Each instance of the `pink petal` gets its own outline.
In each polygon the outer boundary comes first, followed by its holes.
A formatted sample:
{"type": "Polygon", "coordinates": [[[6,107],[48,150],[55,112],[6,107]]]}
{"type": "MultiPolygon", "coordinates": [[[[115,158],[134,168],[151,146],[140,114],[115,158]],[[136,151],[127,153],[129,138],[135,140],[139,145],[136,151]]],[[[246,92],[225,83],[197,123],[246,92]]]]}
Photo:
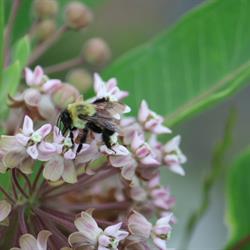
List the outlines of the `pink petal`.
{"type": "Polygon", "coordinates": [[[161,250],[167,250],[166,244],[166,240],[161,239],[157,237],[154,237],[153,240],[154,244],[161,250]]]}
{"type": "Polygon", "coordinates": [[[47,243],[48,239],[52,234],[51,232],[46,230],[43,230],[38,233],[37,242],[39,250],[47,250],[47,243]]]}
{"type": "Polygon", "coordinates": [[[45,118],[49,121],[54,121],[56,116],[57,116],[57,112],[55,108],[55,106],[50,97],[51,96],[46,95],[42,95],[38,106],[39,112],[43,118],[45,118]]]}
{"type": "Polygon", "coordinates": [[[64,160],[64,171],[62,177],[65,182],[70,183],[76,183],[77,181],[77,177],[76,170],[74,164],[72,160],[64,160]]]}
{"type": "Polygon", "coordinates": [[[19,167],[21,171],[22,172],[27,175],[31,174],[32,173],[35,162],[34,160],[29,157],[25,158],[27,159],[24,159],[19,167]]]}
{"type": "Polygon", "coordinates": [[[29,234],[25,234],[21,236],[19,240],[19,244],[21,248],[22,249],[29,250],[33,250],[38,248],[37,245],[37,241],[33,235],[29,234]]]}
{"type": "Polygon", "coordinates": [[[70,149],[64,153],[64,158],[68,160],[72,160],[75,159],[76,155],[76,151],[75,153],[72,149],[70,149]]]}
{"type": "Polygon", "coordinates": [[[11,211],[11,205],[5,200],[1,200],[0,203],[0,222],[4,221],[7,218],[11,211]]]}
{"type": "Polygon", "coordinates": [[[104,231],[104,233],[110,236],[116,237],[118,230],[121,228],[122,224],[121,222],[114,225],[108,226],[104,231]]]}
{"type": "Polygon", "coordinates": [[[52,125],[50,124],[46,124],[44,125],[37,130],[36,132],[38,132],[42,137],[43,138],[44,138],[50,133],[52,129],[52,125]]]}
{"type": "Polygon", "coordinates": [[[55,143],[62,143],[65,137],[63,136],[60,130],[57,126],[54,126],[53,133],[53,138],[55,143]]]}
{"type": "Polygon", "coordinates": [[[169,169],[173,172],[178,174],[182,176],[185,176],[185,172],[183,168],[181,167],[183,166],[177,165],[172,165],[168,167],[170,168],[169,169]]]}
{"type": "Polygon", "coordinates": [[[160,124],[159,124],[153,128],[152,131],[153,133],[158,134],[172,133],[171,129],[168,128],[160,124]]]}
{"type": "Polygon", "coordinates": [[[181,139],[180,135],[177,135],[177,136],[171,139],[164,147],[165,152],[170,152],[174,151],[179,147],[181,140],[181,139]]]}
{"type": "Polygon", "coordinates": [[[30,137],[24,135],[20,133],[18,134],[16,134],[15,137],[18,143],[19,143],[24,146],[26,146],[30,138],[30,137]]]}
{"type": "Polygon", "coordinates": [[[77,249],[81,247],[91,246],[95,246],[96,242],[95,240],[95,242],[91,239],[88,238],[83,234],[79,232],[75,232],[71,234],[70,235],[68,239],[69,244],[75,249],[77,249]]]}
{"type": "Polygon", "coordinates": [[[33,73],[33,84],[35,85],[39,85],[41,84],[44,73],[42,68],[40,66],[36,66],[33,73]]]}
{"type": "Polygon", "coordinates": [[[144,142],[144,139],[142,135],[139,135],[139,134],[136,130],[133,135],[133,138],[131,144],[131,148],[134,150],[138,149],[144,142]]]}
{"type": "Polygon", "coordinates": [[[110,248],[107,248],[110,244],[111,239],[109,239],[111,238],[103,234],[101,234],[98,239],[98,250],[107,250],[110,248]]]}
{"type": "Polygon", "coordinates": [[[139,147],[136,151],[136,156],[139,158],[143,158],[147,156],[151,153],[151,151],[149,147],[145,142],[143,145],[139,147]]]}
{"type": "Polygon", "coordinates": [[[159,186],[160,184],[160,175],[159,174],[157,175],[148,182],[148,184],[149,188],[153,188],[159,186]]]}
{"type": "Polygon", "coordinates": [[[33,75],[33,73],[31,69],[29,68],[25,68],[25,78],[27,85],[30,85],[28,86],[32,85],[33,75]]]}
{"type": "Polygon", "coordinates": [[[144,99],[141,103],[140,110],[139,108],[138,120],[143,123],[144,123],[149,115],[149,110],[147,102],[144,99]]]}
{"type": "Polygon", "coordinates": [[[53,92],[62,84],[60,80],[54,79],[50,79],[52,80],[49,80],[45,83],[44,83],[42,87],[43,91],[47,93],[51,93],[53,92]]]}
{"type": "Polygon", "coordinates": [[[143,239],[148,239],[150,236],[152,225],[143,215],[135,211],[134,210],[130,216],[129,215],[128,222],[128,228],[130,232],[130,233],[143,239]]]}
{"type": "Polygon", "coordinates": [[[81,232],[91,243],[92,241],[94,245],[95,244],[97,240],[97,238],[102,231],[103,230],[99,228],[96,222],[90,214],[86,212],[82,212],[80,217],[75,220],[74,223],[79,232],[81,232]]]}
{"type": "Polygon", "coordinates": [[[135,175],[136,166],[137,166],[135,161],[132,161],[131,164],[125,165],[126,166],[122,167],[121,174],[124,179],[131,181],[135,175]]]}
{"type": "Polygon", "coordinates": [[[22,131],[24,135],[28,136],[32,134],[34,132],[33,127],[33,123],[32,119],[28,116],[26,115],[24,118],[23,126],[22,131]]]}
{"type": "Polygon", "coordinates": [[[43,175],[45,179],[52,181],[58,181],[63,174],[64,168],[64,162],[62,157],[60,156],[55,156],[47,162],[45,163],[45,167],[43,171],[43,175]]]}
{"type": "Polygon", "coordinates": [[[106,85],[108,92],[110,92],[115,88],[117,87],[117,80],[114,78],[110,78],[112,79],[109,79],[106,85]]]}
{"type": "Polygon", "coordinates": [[[94,87],[95,93],[96,93],[98,98],[105,97],[107,96],[107,92],[106,87],[104,82],[101,78],[96,72],[94,75],[94,87]]]}
{"type": "Polygon", "coordinates": [[[41,95],[39,91],[35,89],[29,88],[31,89],[26,89],[24,93],[24,100],[26,104],[32,107],[37,107],[40,101],[41,97],[41,95]]]}
{"type": "Polygon", "coordinates": [[[113,167],[123,167],[129,164],[131,160],[131,157],[129,156],[124,155],[126,156],[112,156],[109,158],[110,162],[113,167]]]}
{"type": "Polygon", "coordinates": [[[142,164],[147,165],[160,165],[160,164],[151,154],[145,157],[140,160],[142,164]]]}
{"type": "Polygon", "coordinates": [[[50,143],[42,141],[43,142],[39,143],[38,147],[39,153],[38,159],[41,161],[47,161],[57,152],[57,148],[55,144],[50,143]]]}
{"type": "Polygon", "coordinates": [[[39,154],[37,147],[37,145],[35,144],[31,146],[29,146],[26,150],[26,152],[32,157],[30,158],[37,159],[39,154]]]}

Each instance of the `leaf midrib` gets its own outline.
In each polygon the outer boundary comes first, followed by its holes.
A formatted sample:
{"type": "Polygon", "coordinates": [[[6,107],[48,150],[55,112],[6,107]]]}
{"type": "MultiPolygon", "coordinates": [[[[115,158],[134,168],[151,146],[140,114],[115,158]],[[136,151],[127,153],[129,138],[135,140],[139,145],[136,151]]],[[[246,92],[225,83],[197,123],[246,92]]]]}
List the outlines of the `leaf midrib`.
{"type": "Polygon", "coordinates": [[[200,102],[204,99],[208,97],[209,97],[216,92],[218,93],[219,90],[222,90],[225,85],[229,82],[235,79],[239,74],[243,72],[249,68],[250,70],[250,59],[243,64],[235,69],[229,74],[228,74],[222,79],[216,83],[212,85],[212,87],[207,90],[191,100],[191,101],[185,103],[173,113],[166,116],[166,120],[172,124],[173,125],[175,125],[176,121],[175,122],[175,117],[180,115],[197,107],[199,103],[200,102]]]}

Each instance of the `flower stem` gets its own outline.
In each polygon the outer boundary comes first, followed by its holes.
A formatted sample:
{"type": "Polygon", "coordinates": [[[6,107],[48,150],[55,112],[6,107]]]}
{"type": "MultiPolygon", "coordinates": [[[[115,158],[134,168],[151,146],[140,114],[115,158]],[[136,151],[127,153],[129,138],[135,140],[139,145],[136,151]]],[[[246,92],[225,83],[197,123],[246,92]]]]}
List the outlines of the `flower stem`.
{"type": "Polygon", "coordinates": [[[73,231],[75,230],[75,226],[74,226],[73,222],[71,222],[62,218],[58,217],[38,208],[37,208],[34,210],[36,214],[40,216],[44,221],[48,220],[49,221],[51,220],[58,224],[63,226],[63,227],[69,231],[73,231]]]}
{"type": "Polygon", "coordinates": [[[41,55],[47,51],[68,29],[67,26],[63,25],[65,26],[60,27],[50,38],[46,40],[37,47],[33,52],[30,58],[28,65],[32,65],[37,59],[41,57],[41,55]]]}
{"type": "Polygon", "coordinates": [[[32,190],[32,193],[34,193],[37,187],[38,182],[44,168],[43,164],[42,166],[40,166],[39,170],[36,175],[34,181],[32,185],[32,189],[31,187],[32,190]]]}
{"type": "Polygon", "coordinates": [[[16,169],[14,169],[16,168],[12,169],[12,179],[15,185],[20,192],[24,197],[28,199],[29,198],[28,196],[23,189],[19,183],[17,179],[16,173],[16,169]]]}
{"type": "Polygon", "coordinates": [[[66,61],[62,63],[57,64],[44,68],[44,72],[47,74],[49,74],[57,72],[61,72],[66,70],[71,69],[82,64],[83,64],[83,58],[79,57],[77,57],[66,61]]]}
{"type": "Polygon", "coordinates": [[[21,3],[21,0],[14,0],[12,4],[12,7],[11,12],[9,16],[8,23],[5,32],[4,42],[5,50],[4,48],[5,54],[5,65],[6,67],[9,63],[10,59],[10,54],[11,36],[12,32],[15,21],[17,14],[19,8],[21,3]]]}
{"type": "Polygon", "coordinates": [[[25,208],[26,207],[22,206],[18,209],[18,213],[19,225],[21,233],[24,234],[28,232],[27,225],[26,225],[24,212],[25,208]]]}
{"type": "Polygon", "coordinates": [[[127,209],[131,204],[130,202],[126,201],[122,201],[120,202],[112,202],[108,203],[92,204],[75,204],[77,205],[71,204],[70,203],[69,208],[73,210],[86,210],[90,208],[92,208],[96,210],[94,211],[103,210],[120,210],[127,209]]]}
{"type": "Polygon", "coordinates": [[[0,186],[0,192],[2,192],[7,199],[13,204],[15,204],[15,200],[11,197],[9,193],[4,190],[5,189],[0,186]]]}
{"type": "Polygon", "coordinates": [[[23,177],[27,185],[29,190],[29,194],[31,194],[32,190],[31,183],[28,177],[18,169],[18,173],[23,177]]]}
{"type": "Polygon", "coordinates": [[[90,185],[94,183],[109,177],[113,175],[118,173],[119,170],[115,168],[111,168],[107,170],[105,170],[96,175],[91,177],[87,180],[84,179],[77,182],[76,184],[70,185],[69,184],[63,188],[57,193],[45,196],[44,195],[44,199],[49,199],[57,197],[73,191],[76,191],[83,188],[83,187],[85,188],[90,185]]]}

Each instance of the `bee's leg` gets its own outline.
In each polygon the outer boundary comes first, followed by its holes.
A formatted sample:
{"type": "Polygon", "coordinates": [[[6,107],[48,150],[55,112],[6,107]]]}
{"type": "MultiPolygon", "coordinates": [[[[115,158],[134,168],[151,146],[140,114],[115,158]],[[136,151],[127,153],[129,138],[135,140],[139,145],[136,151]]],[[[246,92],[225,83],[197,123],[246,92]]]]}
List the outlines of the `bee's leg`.
{"type": "Polygon", "coordinates": [[[87,137],[89,129],[88,128],[84,128],[83,131],[82,135],[80,139],[80,142],[77,148],[76,154],[77,154],[81,151],[82,147],[82,144],[86,142],[87,137]]]}
{"type": "Polygon", "coordinates": [[[104,129],[102,135],[102,137],[103,141],[108,148],[115,152],[112,148],[111,140],[110,138],[114,133],[113,131],[106,129],[104,129]]]}
{"type": "Polygon", "coordinates": [[[71,142],[74,146],[74,136],[73,131],[77,129],[75,128],[71,128],[70,131],[70,136],[71,142]]]}

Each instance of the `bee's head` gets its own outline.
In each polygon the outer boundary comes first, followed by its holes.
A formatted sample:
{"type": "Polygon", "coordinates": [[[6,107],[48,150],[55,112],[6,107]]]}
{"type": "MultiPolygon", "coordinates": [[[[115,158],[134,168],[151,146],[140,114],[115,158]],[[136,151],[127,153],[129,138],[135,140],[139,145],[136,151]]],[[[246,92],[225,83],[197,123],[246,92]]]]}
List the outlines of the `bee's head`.
{"type": "Polygon", "coordinates": [[[57,125],[62,132],[63,135],[65,135],[65,134],[72,126],[72,120],[69,112],[66,108],[64,111],[62,111],[58,118],[57,123],[57,125]]]}

